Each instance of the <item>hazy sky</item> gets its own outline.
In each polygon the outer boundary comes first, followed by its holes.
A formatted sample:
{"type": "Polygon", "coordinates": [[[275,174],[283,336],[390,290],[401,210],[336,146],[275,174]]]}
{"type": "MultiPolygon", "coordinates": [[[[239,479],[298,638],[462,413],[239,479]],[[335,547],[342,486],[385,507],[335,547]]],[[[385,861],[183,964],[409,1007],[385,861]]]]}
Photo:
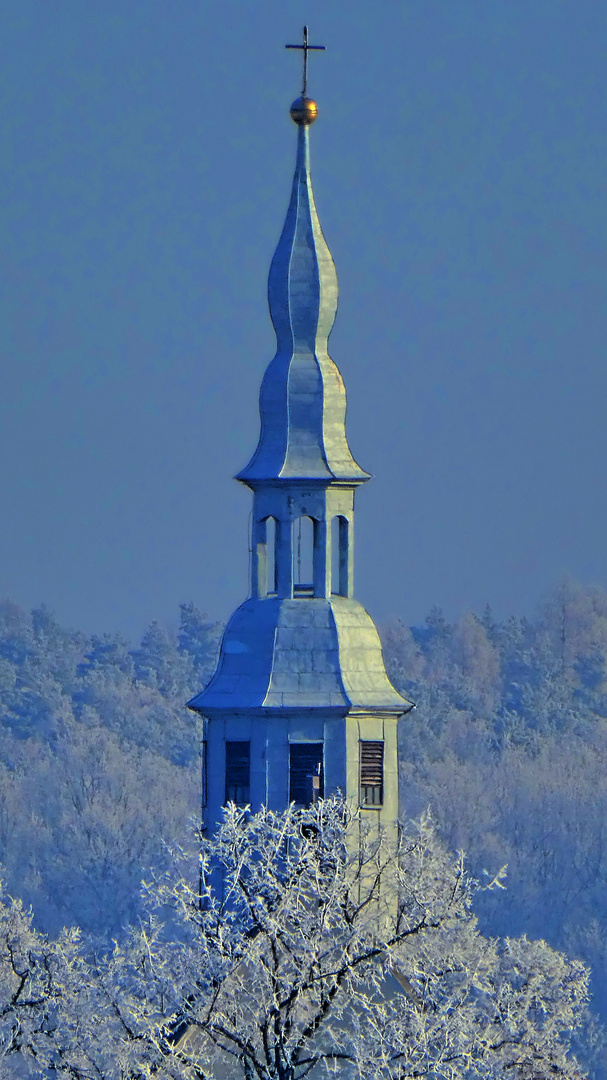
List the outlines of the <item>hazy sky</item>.
{"type": "Polygon", "coordinates": [[[532,611],[542,593],[563,573],[607,586],[606,257],[607,5],[604,0],[322,0],[1,0],[0,5],[1,296],[0,373],[0,592],[27,606],[46,602],[63,622],[89,630],[139,633],[150,619],[173,620],[178,602],[189,598],[221,619],[247,595],[249,493],[230,478],[248,461],[258,437],[258,385],[275,346],[265,298],[268,266],[285,217],[297,136],[287,111],[300,86],[299,58],[283,45],[299,39],[304,20],[328,52],[311,57],[310,91],[319,101],[320,117],[311,134],[316,205],[340,278],[341,300],[330,348],[349,389],[348,434],[355,457],[376,478],[359,493],[357,508],[357,595],[378,620],[395,612],[416,623],[437,603],[450,618],[490,601],[499,615],[532,611]]]}

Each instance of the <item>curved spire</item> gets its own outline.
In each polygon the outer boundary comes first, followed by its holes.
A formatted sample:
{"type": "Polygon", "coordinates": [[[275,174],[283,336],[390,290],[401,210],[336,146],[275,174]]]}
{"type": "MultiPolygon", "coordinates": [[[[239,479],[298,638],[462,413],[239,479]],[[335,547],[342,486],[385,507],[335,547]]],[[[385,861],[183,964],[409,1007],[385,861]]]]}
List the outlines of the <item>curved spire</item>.
{"type": "Polygon", "coordinates": [[[277,338],[277,352],[265,373],[260,394],[261,433],[257,449],[250,463],[236,478],[252,485],[268,480],[313,479],[360,484],[370,477],[354,461],[348,446],[345,430],[346,398],[342,376],[327,352],[328,338],[334,323],[338,298],[338,286],[336,270],[318,219],[311,182],[309,156],[309,126],[316,117],[316,104],[309,99],[300,97],[292,106],[291,115],[298,127],[297,159],[290,201],[283,230],[271,264],[268,282],[268,303],[277,338]]]}
{"type": "Polygon", "coordinates": [[[298,126],[297,158],[290,202],[282,234],[272,260],[268,282],[268,299],[271,318],[276,332],[279,351],[291,351],[306,348],[313,352],[326,352],[329,335],[335,320],[338,298],[338,282],[334,263],[321,229],[315,205],[310,173],[309,154],[309,125],[298,126]]]}

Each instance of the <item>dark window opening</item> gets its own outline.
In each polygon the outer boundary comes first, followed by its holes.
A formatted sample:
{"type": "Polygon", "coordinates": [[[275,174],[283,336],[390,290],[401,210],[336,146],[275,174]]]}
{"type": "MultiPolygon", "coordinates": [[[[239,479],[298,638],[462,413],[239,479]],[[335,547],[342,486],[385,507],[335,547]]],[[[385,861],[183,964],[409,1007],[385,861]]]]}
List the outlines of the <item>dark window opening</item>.
{"type": "Polygon", "coordinates": [[[349,567],[349,523],[345,517],[338,515],[333,518],[331,524],[331,590],[333,594],[348,596],[349,567]]]}
{"type": "Polygon", "coordinates": [[[295,593],[304,595],[313,593],[314,567],[314,533],[315,525],[313,520],[308,516],[301,516],[293,522],[293,580],[295,593]]]}
{"type": "Polygon", "coordinates": [[[380,741],[360,741],[360,806],[381,806],[383,802],[383,769],[384,743],[380,741]]]}
{"type": "Polygon", "coordinates": [[[302,806],[311,806],[324,795],[323,755],[323,743],[291,743],[290,750],[289,797],[290,801],[302,806]]]}
{"type": "Polygon", "coordinates": [[[240,806],[248,805],[250,801],[250,741],[227,741],[226,746],[226,770],[225,803],[232,802],[240,806]]]}
{"type": "Polygon", "coordinates": [[[203,809],[207,807],[208,776],[207,769],[207,744],[206,739],[201,741],[201,805],[203,809]]]}
{"type": "Polygon", "coordinates": [[[266,594],[275,594],[277,590],[276,579],[276,542],[277,536],[276,521],[274,517],[270,517],[266,519],[266,577],[265,588],[266,594]]]}

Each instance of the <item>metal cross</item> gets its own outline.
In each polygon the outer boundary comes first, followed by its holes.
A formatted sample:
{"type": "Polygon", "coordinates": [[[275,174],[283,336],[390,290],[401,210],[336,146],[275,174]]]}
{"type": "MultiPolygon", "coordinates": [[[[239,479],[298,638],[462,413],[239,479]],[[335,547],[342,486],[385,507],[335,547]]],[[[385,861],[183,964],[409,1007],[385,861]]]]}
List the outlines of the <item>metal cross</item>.
{"type": "Polygon", "coordinates": [[[285,46],[288,49],[301,49],[303,52],[303,76],[302,97],[306,97],[307,85],[307,73],[308,51],[313,50],[320,50],[324,51],[327,47],[318,45],[308,45],[308,26],[303,26],[303,44],[296,45],[294,44],[289,44],[285,46]]]}

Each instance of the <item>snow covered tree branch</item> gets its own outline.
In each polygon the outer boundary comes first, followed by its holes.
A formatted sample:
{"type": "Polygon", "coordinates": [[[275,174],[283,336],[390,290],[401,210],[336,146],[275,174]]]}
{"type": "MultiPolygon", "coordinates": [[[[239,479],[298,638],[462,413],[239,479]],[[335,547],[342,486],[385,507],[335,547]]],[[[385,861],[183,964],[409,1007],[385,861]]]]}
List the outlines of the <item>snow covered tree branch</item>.
{"type": "Polygon", "coordinates": [[[464,1077],[575,1080],[582,1072],[569,1051],[570,1038],[582,1020],[587,998],[588,971],[540,941],[487,939],[480,932],[471,906],[479,885],[469,876],[462,855],[452,856],[438,838],[429,817],[389,837],[339,799],[328,799],[307,810],[245,812],[231,805],[215,837],[202,840],[200,888],[191,858],[176,851],[174,869],[146,885],[146,917],[104,956],[85,951],[76,932],[65,932],[54,942],[39,934],[19,902],[6,897],[0,907],[0,1076],[72,1080],[299,1080],[328,1074],[377,1080],[460,1080],[464,1077]]]}
{"type": "Polygon", "coordinates": [[[124,1070],[107,1076],[196,1078],[232,1077],[244,1080],[297,1080],[329,1073],[380,1080],[430,1077],[578,1077],[582,1071],[569,1053],[569,1037],[581,1021],[587,998],[587,970],[541,942],[485,939],[471,907],[478,885],[469,876],[462,856],[453,857],[442,847],[428,818],[402,832],[397,843],[380,833],[338,799],[329,799],[308,810],[250,814],[231,806],[215,838],[202,841],[202,892],[185,877],[161,879],[148,886],[148,919],[109,960],[101,979],[113,1008],[92,1038],[117,1046],[124,1070]]]}

